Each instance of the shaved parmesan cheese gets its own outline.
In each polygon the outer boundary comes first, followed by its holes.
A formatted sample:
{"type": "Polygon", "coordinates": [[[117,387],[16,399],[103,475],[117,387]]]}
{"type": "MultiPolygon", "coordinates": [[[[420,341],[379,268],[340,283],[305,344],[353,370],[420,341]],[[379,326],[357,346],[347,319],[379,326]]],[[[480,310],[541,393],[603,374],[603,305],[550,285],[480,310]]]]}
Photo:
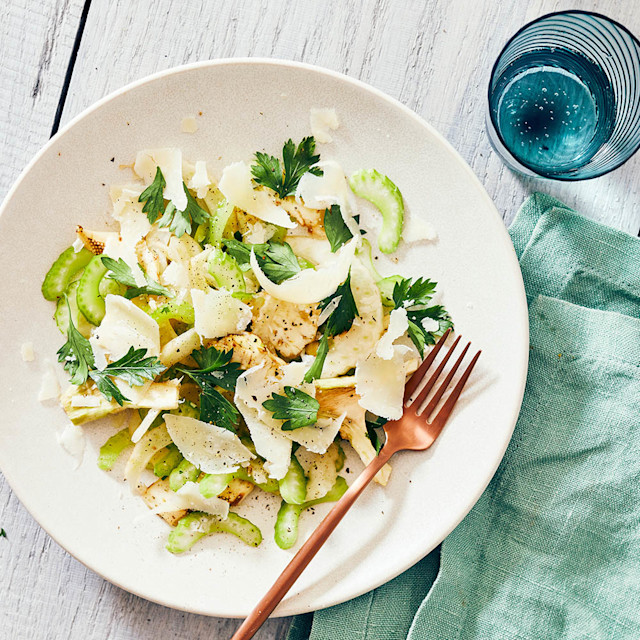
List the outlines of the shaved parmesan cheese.
{"type": "Polygon", "coordinates": [[[21,351],[21,357],[24,362],[32,362],[35,358],[34,350],[32,342],[26,342],[22,343],[20,351],[21,351]]]}
{"type": "Polygon", "coordinates": [[[84,243],[81,238],[77,237],[72,244],[73,249],[75,253],[79,253],[84,246],[84,243]]]}
{"type": "Polygon", "coordinates": [[[207,194],[208,188],[211,183],[209,179],[205,161],[196,161],[195,166],[195,171],[191,179],[188,184],[189,189],[196,190],[198,198],[203,198],[207,194]]]}
{"type": "Polygon", "coordinates": [[[218,187],[229,203],[267,222],[286,228],[292,228],[296,225],[283,208],[278,206],[265,190],[254,190],[250,166],[242,162],[236,162],[225,167],[218,187]]]}
{"type": "Polygon", "coordinates": [[[131,346],[136,349],[145,348],[148,356],[159,356],[160,348],[159,325],[150,316],[132,302],[121,296],[109,294],[105,300],[105,315],[99,327],[94,328],[90,340],[95,356],[101,350],[107,353],[113,362],[126,354],[131,346]]]}
{"type": "Polygon", "coordinates": [[[394,354],[393,345],[394,341],[404,335],[408,328],[408,319],[406,309],[400,308],[391,311],[389,323],[387,330],[380,339],[377,344],[375,350],[377,356],[383,359],[388,360],[392,358],[394,354]]]}
{"type": "Polygon", "coordinates": [[[140,481],[141,476],[147,465],[155,454],[161,449],[167,446],[171,443],[171,438],[164,424],[147,432],[135,445],[125,467],[124,478],[129,484],[131,491],[135,493],[140,491],[144,488],[140,481]]]}
{"type": "Polygon", "coordinates": [[[438,239],[437,233],[433,226],[420,217],[415,215],[405,217],[402,233],[402,239],[406,242],[431,241],[438,239]]]}
{"type": "Polygon", "coordinates": [[[160,277],[160,283],[175,290],[177,292],[184,294],[189,288],[190,282],[188,269],[186,269],[184,265],[178,262],[171,262],[162,273],[160,277]]]}
{"type": "Polygon", "coordinates": [[[332,260],[335,255],[331,250],[331,246],[327,240],[307,237],[290,237],[288,232],[286,240],[292,248],[296,256],[301,257],[315,264],[321,264],[332,260]]]}
{"type": "Polygon", "coordinates": [[[373,353],[356,365],[356,392],[360,397],[359,402],[360,406],[377,415],[393,421],[401,418],[403,411],[403,402],[406,373],[405,355],[409,351],[407,347],[401,346],[393,346],[393,356],[389,359],[383,359],[373,353]]]}
{"type": "Polygon", "coordinates": [[[120,259],[127,263],[131,270],[137,286],[143,286],[147,283],[144,275],[138,263],[138,259],[136,251],[136,246],[142,239],[145,233],[147,233],[150,227],[145,215],[140,212],[130,211],[121,214],[119,221],[121,225],[121,230],[120,234],[111,234],[105,239],[103,253],[116,261],[120,259]]]}
{"type": "Polygon", "coordinates": [[[333,446],[332,451],[325,455],[321,455],[299,448],[296,452],[295,456],[302,467],[308,479],[305,501],[311,501],[325,496],[329,490],[333,487],[338,475],[336,468],[336,460],[338,456],[337,446],[333,446]]]}
{"type": "Polygon", "coordinates": [[[331,130],[336,130],[339,126],[339,121],[335,108],[310,108],[310,125],[312,134],[318,143],[330,143],[333,139],[329,132],[331,130]]]}
{"type": "Polygon", "coordinates": [[[296,200],[302,201],[307,208],[322,210],[334,204],[339,204],[345,224],[351,232],[354,238],[359,238],[361,234],[353,215],[356,208],[354,197],[348,186],[344,172],[340,165],[334,161],[319,162],[316,166],[322,169],[324,175],[318,176],[308,172],[301,177],[295,194],[296,200]]]}
{"type": "MultiPolygon", "coordinates": [[[[112,186],[109,193],[113,206],[113,210],[112,215],[116,220],[120,220],[121,216],[125,213],[132,210],[141,213],[143,204],[139,202],[139,197],[143,190],[143,188],[137,185],[127,185],[123,186],[112,186]]],[[[147,229],[150,229],[150,224],[147,220],[147,229]]],[[[146,219],[146,214],[142,216],[146,219]]]]}
{"type": "Polygon", "coordinates": [[[178,211],[184,211],[187,205],[187,197],[184,191],[182,172],[182,151],[177,148],[161,148],[157,149],[140,151],[137,155],[133,170],[148,184],[152,182],[156,173],[156,167],[160,167],[166,183],[164,194],[165,199],[172,201],[178,211]]]}
{"type": "Polygon", "coordinates": [[[101,401],[99,397],[90,395],[82,394],[74,394],[71,399],[71,406],[78,408],[87,408],[96,407],[100,406],[101,401]]]}
{"type": "Polygon", "coordinates": [[[147,431],[153,422],[161,412],[157,409],[153,409],[148,411],[146,415],[134,432],[131,437],[131,441],[134,443],[137,443],[147,431]]]}
{"type": "Polygon", "coordinates": [[[432,318],[424,318],[421,323],[426,332],[433,332],[439,330],[439,326],[440,326],[438,321],[432,318]]]}
{"type": "Polygon", "coordinates": [[[189,116],[182,119],[181,124],[181,131],[185,133],[195,133],[198,129],[198,125],[195,117],[189,116]]]}
{"type": "Polygon", "coordinates": [[[50,360],[46,359],[43,365],[44,371],[42,376],[40,389],[38,395],[38,402],[44,402],[58,398],[60,394],[60,387],[56,372],[50,360]]]}
{"type": "Polygon", "coordinates": [[[234,401],[245,419],[258,454],[266,459],[265,467],[271,478],[282,479],[288,470],[291,453],[291,443],[296,442],[312,452],[324,453],[334,440],[344,419],[344,415],[337,418],[331,416],[319,418],[316,425],[288,431],[281,430],[282,421],[273,419],[272,414],[263,408],[262,403],[271,397],[273,393],[282,394],[285,386],[294,386],[315,397],[315,386],[310,383],[304,383],[303,378],[309,365],[308,360],[301,362],[293,362],[281,367],[275,376],[263,363],[246,371],[238,378],[234,401]]]}
{"type": "Polygon", "coordinates": [[[261,269],[253,251],[250,258],[250,263],[257,280],[265,291],[275,298],[298,304],[309,304],[319,302],[336,291],[337,287],[346,280],[357,248],[357,239],[355,238],[344,245],[333,255],[333,259],[317,266],[316,269],[305,269],[278,285],[272,282],[261,269]]]}
{"type": "Polygon", "coordinates": [[[258,418],[259,410],[249,408],[243,401],[236,398],[236,405],[244,417],[257,453],[265,459],[264,467],[270,477],[279,480],[285,477],[289,467],[292,449],[292,440],[284,436],[282,432],[271,426],[264,421],[258,418]]]}
{"type": "Polygon", "coordinates": [[[336,296],[326,305],[319,316],[317,326],[321,326],[329,317],[338,306],[343,296],[336,296]]]}
{"type": "Polygon", "coordinates": [[[351,329],[334,337],[326,358],[323,369],[323,376],[330,378],[344,374],[359,360],[366,358],[374,349],[383,332],[382,318],[383,314],[380,292],[373,277],[367,268],[358,260],[354,260],[351,269],[351,288],[359,315],[355,318],[351,329]]]}
{"type": "Polygon", "coordinates": [[[208,289],[207,293],[198,289],[191,289],[191,295],[195,316],[195,329],[202,338],[218,338],[243,331],[250,324],[252,317],[251,307],[232,296],[230,291],[208,289]]]}
{"type": "Polygon", "coordinates": [[[265,243],[273,237],[276,231],[276,227],[270,224],[266,224],[260,221],[256,221],[255,223],[247,222],[248,229],[243,235],[243,241],[252,244],[260,244],[265,243]]]}
{"type": "Polygon", "coordinates": [[[180,382],[176,379],[169,380],[161,383],[147,382],[143,385],[139,386],[131,386],[127,384],[119,378],[115,378],[114,382],[125,397],[129,399],[131,407],[164,410],[176,409],[179,405],[180,397],[179,393],[180,387],[180,382]]]}
{"type": "Polygon", "coordinates": [[[292,441],[286,437],[270,414],[262,407],[262,403],[271,396],[274,388],[279,388],[277,380],[272,374],[271,370],[262,363],[245,371],[237,380],[234,401],[245,420],[257,453],[265,459],[265,468],[271,478],[282,479],[288,471],[291,455],[292,441]]]}
{"type": "Polygon", "coordinates": [[[337,436],[339,431],[346,416],[346,412],[337,418],[325,417],[319,417],[317,423],[313,426],[299,428],[292,431],[283,432],[293,441],[301,445],[310,452],[321,454],[325,453],[337,436]]]}
{"type": "Polygon", "coordinates": [[[57,442],[64,450],[76,460],[76,469],[80,466],[83,458],[85,447],[85,439],[83,430],[81,427],[69,422],[62,431],[59,431],[56,435],[57,442]]]}
{"type": "Polygon", "coordinates": [[[206,473],[228,473],[238,470],[240,463],[247,462],[254,457],[250,450],[243,445],[237,435],[223,428],[189,417],[170,414],[165,414],[165,423],[169,434],[184,458],[206,473]]]}
{"type": "Polygon", "coordinates": [[[105,348],[103,348],[101,344],[97,342],[95,337],[92,336],[88,339],[91,346],[94,357],[95,367],[101,370],[105,368],[109,363],[107,356],[107,352],[105,348]]]}
{"type": "Polygon", "coordinates": [[[200,492],[200,488],[198,483],[191,481],[187,481],[175,494],[180,498],[179,509],[185,509],[204,512],[225,519],[228,517],[230,503],[216,496],[209,498],[205,498],[200,492]]]}

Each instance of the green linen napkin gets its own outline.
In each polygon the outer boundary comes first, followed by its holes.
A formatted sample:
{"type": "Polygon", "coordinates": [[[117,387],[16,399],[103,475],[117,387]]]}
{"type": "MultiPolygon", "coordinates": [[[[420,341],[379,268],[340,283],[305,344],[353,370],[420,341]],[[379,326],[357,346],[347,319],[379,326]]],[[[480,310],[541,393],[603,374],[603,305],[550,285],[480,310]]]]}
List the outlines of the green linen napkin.
{"type": "Polygon", "coordinates": [[[342,605],[296,618],[288,640],[614,640],[640,640],[640,240],[581,217],[548,195],[534,194],[523,205],[509,231],[519,259],[529,302],[530,326],[530,367],[523,405],[509,448],[494,478],[472,511],[442,544],[439,567],[437,551],[388,584],[342,605]]]}

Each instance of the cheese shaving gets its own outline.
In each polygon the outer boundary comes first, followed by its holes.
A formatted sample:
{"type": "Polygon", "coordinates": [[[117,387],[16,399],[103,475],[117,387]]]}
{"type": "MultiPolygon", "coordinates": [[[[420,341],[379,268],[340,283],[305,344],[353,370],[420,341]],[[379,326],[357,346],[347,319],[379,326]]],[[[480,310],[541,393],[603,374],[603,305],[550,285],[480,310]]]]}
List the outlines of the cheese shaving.
{"type": "Polygon", "coordinates": [[[261,269],[252,250],[250,263],[257,280],[264,290],[275,298],[298,304],[310,304],[319,302],[334,293],[339,285],[346,280],[357,248],[357,239],[354,238],[340,248],[333,256],[333,260],[320,264],[314,269],[305,269],[278,285],[272,282],[261,269]]]}
{"type": "Polygon", "coordinates": [[[185,458],[190,462],[206,473],[228,473],[238,470],[240,464],[247,462],[254,457],[250,450],[243,445],[237,435],[223,428],[196,419],[178,415],[165,414],[165,423],[171,438],[185,458]]]}
{"type": "Polygon", "coordinates": [[[146,433],[153,422],[158,416],[160,414],[160,410],[156,409],[149,410],[144,418],[131,436],[131,441],[136,444],[142,437],[146,433]]]}
{"type": "Polygon", "coordinates": [[[331,130],[336,130],[340,125],[335,108],[310,108],[310,125],[312,134],[318,143],[331,143],[333,139],[329,132],[331,130]]]}
{"type": "Polygon", "coordinates": [[[30,362],[34,361],[35,357],[34,348],[32,342],[26,342],[22,344],[20,349],[22,360],[25,362],[30,362]]]}
{"type": "Polygon", "coordinates": [[[376,415],[392,420],[396,420],[402,418],[404,390],[406,378],[406,369],[405,356],[409,349],[404,346],[393,346],[393,356],[389,359],[384,359],[373,353],[356,365],[356,392],[360,397],[359,402],[360,406],[376,415]]]}
{"type": "Polygon", "coordinates": [[[131,347],[138,349],[145,348],[149,356],[160,356],[160,344],[159,327],[156,321],[132,302],[123,297],[109,294],[105,300],[105,315],[99,327],[94,328],[90,341],[96,356],[100,350],[107,353],[113,362],[125,355],[131,347]]]}
{"type": "Polygon", "coordinates": [[[250,324],[252,317],[251,307],[232,296],[231,292],[211,289],[205,292],[198,289],[191,289],[191,295],[195,316],[195,330],[203,338],[218,338],[243,331],[250,324]]]}
{"type": "Polygon", "coordinates": [[[164,190],[164,198],[172,202],[179,211],[185,211],[187,204],[187,197],[184,191],[182,169],[182,151],[177,148],[161,148],[152,150],[146,150],[138,153],[134,165],[134,171],[145,180],[146,184],[152,183],[156,173],[156,167],[160,167],[166,183],[164,190]]]}
{"type": "Polygon", "coordinates": [[[198,125],[195,117],[189,116],[182,119],[181,124],[181,131],[185,133],[195,133],[198,129],[198,125]]]}
{"type": "Polygon", "coordinates": [[[254,189],[250,167],[243,162],[236,162],[225,167],[218,187],[229,203],[262,220],[289,229],[295,227],[296,223],[292,221],[287,212],[281,207],[277,206],[275,202],[266,191],[254,189]]]}
{"type": "Polygon", "coordinates": [[[376,345],[375,352],[377,356],[383,359],[388,360],[392,358],[394,354],[393,345],[394,341],[404,335],[409,326],[408,323],[407,311],[403,308],[391,310],[388,328],[376,345]]]}
{"type": "Polygon", "coordinates": [[[211,183],[208,174],[205,161],[196,161],[195,166],[195,171],[191,179],[188,184],[188,189],[196,190],[196,194],[198,198],[204,198],[208,192],[208,188],[211,183]]]}

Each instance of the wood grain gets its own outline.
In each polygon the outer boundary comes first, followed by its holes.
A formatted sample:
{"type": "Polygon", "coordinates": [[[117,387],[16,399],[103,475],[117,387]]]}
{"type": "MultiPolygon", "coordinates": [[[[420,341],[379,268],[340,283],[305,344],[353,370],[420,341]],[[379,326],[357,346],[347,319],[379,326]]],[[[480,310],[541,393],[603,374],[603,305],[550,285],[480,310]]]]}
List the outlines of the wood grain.
{"type": "Polygon", "coordinates": [[[27,0],[6,0],[0,4],[0,147],[2,151],[2,162],[0,166],[0,200],[4,197],[9,188],[27,162],[48,138],[50,134],[83,6],[82,0],[50,0],[34,2],[27,0]]]}
{"type": "MultiPolygon", "coordinates": [[[[526,195],[535,189],[550,193],[591,217],[637,235],[640,224],[638,156],[609,176],[574,184],[525,179],[507,170],[489,146],[484,127],[486,88],[491,66],[508,37],[531,18],[552,11],[570,8],[592,9],[616,18],[636,33],[640,33],[640,16],[635,3],[618,0],[501,0],[334,0],[322,2],[315,0],[182,0],[92,0],[62,116],[63,124],[104,95],[150,73],[184,63],[222,57],[251,56],[277,57],[320,65],[368,82],[415,110],[446,136],[472,167],[508,222],[526,195]]],[[[61,550],[34,522],[0,478],[0,526],[6,528],[8,539],[0,539],[0,627],[5,637],[21,640],[54,638],[114,640],[174,638],[221,640],[230,636],[238,622],[179,613],[142,600],[106,583],[61,550]]],[[[4,153],[0,176],[0,197],[24,164],[48,136],[60,94],[83,4],[77,0],[6,0],[0,11],[0,137],[4,153]]],[[[284,637],[288,620],[271,620],[257,637],[272,640],[284,637]]]]}

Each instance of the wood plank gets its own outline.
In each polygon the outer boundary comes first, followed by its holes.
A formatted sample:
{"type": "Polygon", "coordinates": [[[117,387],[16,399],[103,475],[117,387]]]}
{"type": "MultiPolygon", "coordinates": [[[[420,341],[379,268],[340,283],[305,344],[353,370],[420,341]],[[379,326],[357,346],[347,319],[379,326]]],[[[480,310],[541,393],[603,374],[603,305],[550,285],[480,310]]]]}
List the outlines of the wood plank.
{"type": "Polygon", "coordinates": [[[0,167],[0,200],[4,197],[9,188],[25,165],[44,142],[49,138],[75,37],[84,4],[83,0],[4,0],[0,7],[0,145],[3,161],[0,167]]]}
{"type": "MultiPolygon", "coordinates": [[[[93,0],[62,117],[63,124],[108,92],[155,71],[198,60],[237,56],[271,56],[317,64],[369,82],[414,109],[447,137],[471,165],[508,221],[527,193],[537,189],[556,195],[586,214],[635,234],[640,226],[636,158],[609,176],[573,185],[523,179],[508,171],[490,148],[484,128],[486,89],[491,65],[509,36],[528,20],[550,11],[575,7],[573,0],[504,0],[499,3],[488,0],[335,0],[331,2],[270,0],[192,0],[187,3],[168,0],[93,0]]],[[[67,555],[38,527],[0,479],[0,525],[7,530],[8,539],[0,539],[0,574],[3,578],[0,627],[10,638],[84,638],[118,640],[176,637],[223,639],[229,637],[238,622],[185,614],[148,603],[105,582],[67,555]]],[[[78,0],[40,0],[37,7],[26,0],[6,0],[0,11],[0,133],[5,151],[0,177],[0,196],[29,157],[49,135],[82,7],[78,0]]],[[[633,4],[610,0],[583,0],[579,6],[612,15],[638,34],[640,17],[633,4]]],[[[287,619],[270,621],[256,638],[271,640],[284,637],[287,619]]]]}
{"type": "MultiPolygon", "coordinates": [[[[467,160],[486,187],[507,222],[529,192],[538,190],[553,194],[587,215],[636,235],[640,226],[640,208],[635,207],[640,191],[635,175],[640,162],[637,156],[613,174],[594,180],[570,185],[518,176],[507,169],[489,146],[485,129],[486,90],[491,66],[508,37],[525,22],[547,12],[574,7],[572,0],[537,0],[533,2],[481,2],[422,0],[320,3],[310,0],[288,3],[280,0],[258,5],[250,0],[177,4],[168,0],[135,2],[94,3],[87,28],[92,38],[85,38],[62,121],[66,121],[108,92],[152,72],[195,60],[235,56],[272,56],[322,65],[368,82],[409,106],[440,130],[467,160]]],[[[603,11],[640,34],[640,15],[631,3],[596,0],[584,0],[580,8],[603,11]]]]}

